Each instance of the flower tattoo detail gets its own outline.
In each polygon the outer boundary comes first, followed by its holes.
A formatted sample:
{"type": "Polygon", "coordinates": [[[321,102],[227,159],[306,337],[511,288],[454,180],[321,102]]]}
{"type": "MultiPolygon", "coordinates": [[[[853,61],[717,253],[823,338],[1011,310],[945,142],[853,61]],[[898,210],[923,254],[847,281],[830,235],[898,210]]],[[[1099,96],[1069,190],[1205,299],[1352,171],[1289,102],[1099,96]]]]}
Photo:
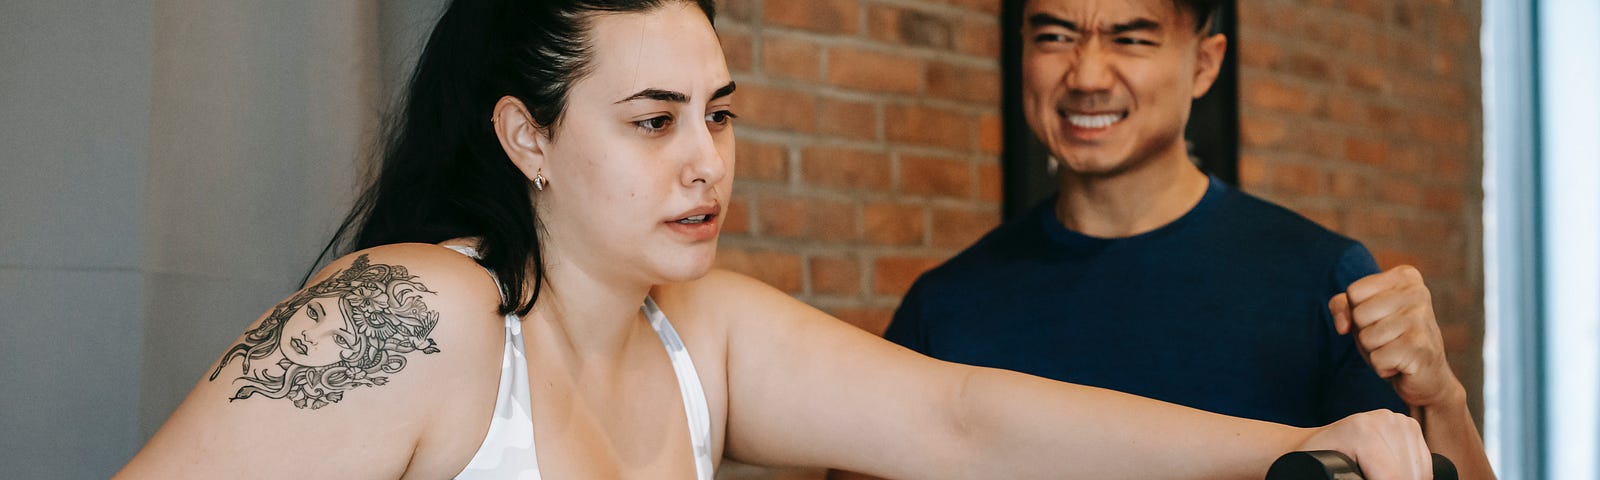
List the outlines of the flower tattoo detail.
{"type": "Polygon", "coordinates": [[[234,380],[246,384],[237,390],[230,401],[247,399],[255,395],[276,399],[289,398],[297,408],[317,409],[342,400],[344,393],[357,387],[383,385],[407,364],[406,354],[417,351],[430,355],[440,351],[429,336],[438,320],[438,313],[428,309],[421,297],[433,294],[402,266],[371,264],[366,255],[360,255],[350,267],[278,304],[260,325],[246,332],[244,340],[228,350],[208,380],[213,382],[227,365],[238,358],[242,375],[234,380]],[[252,362],[277,356],[276,369],[263,368],[252,370],[252,362]]]}

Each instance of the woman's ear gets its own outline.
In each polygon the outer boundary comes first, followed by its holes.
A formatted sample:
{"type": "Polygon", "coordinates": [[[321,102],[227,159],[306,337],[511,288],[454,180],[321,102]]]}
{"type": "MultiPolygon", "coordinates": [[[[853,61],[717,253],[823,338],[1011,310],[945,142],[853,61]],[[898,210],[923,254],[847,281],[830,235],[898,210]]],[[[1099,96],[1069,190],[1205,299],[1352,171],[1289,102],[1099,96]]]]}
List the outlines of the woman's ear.
{"type": "Polygon", "coordinates": [[[500,144],[510,160],[530,181],[541,172],[545,161],[544,151],[548,141],[548,135],[532,120],[531,115],[521,101],[511,96],[504,96],[496,104],[493,110],[492,123],[500,144]]]}

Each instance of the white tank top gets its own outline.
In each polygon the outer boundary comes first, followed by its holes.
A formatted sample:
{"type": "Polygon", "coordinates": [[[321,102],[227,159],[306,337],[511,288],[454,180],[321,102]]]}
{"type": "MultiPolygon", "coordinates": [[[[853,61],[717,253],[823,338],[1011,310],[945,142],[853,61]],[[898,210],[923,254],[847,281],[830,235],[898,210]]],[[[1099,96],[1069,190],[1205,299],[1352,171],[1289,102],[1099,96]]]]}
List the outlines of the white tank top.
{"type": "MultiPolygon", "coordinates": [[[[501,479],[540,480],[534,441],[530,395],[520,319],[515,313],[504,316],[506,338],[494,414],[485,438],[469,464],[455,478],[459,480],[482,480],[501,479]]],[[[695,462],[697,480],[712,480],[714,475],[710,441],[710,415],[704,391],[687,350],[671,324],[652,299],[646,296],[641,309],[665,347],[675,372],[686,413],[695,462]]],[[[477,260],[481,257],[470,247],[450,245],[446,247],[477,260]]],[[[504,291],[493,271],[488,271],[503,296],[504,291]]]]}

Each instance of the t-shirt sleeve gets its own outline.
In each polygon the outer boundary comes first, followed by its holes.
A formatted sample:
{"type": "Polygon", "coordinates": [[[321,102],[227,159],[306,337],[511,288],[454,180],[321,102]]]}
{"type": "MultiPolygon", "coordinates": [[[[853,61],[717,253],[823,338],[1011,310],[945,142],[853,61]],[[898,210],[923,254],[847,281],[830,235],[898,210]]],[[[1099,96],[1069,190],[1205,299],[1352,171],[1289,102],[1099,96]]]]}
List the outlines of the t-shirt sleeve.
{"type": "Polygon", "coordinates": [[[920,353],[928,354],[923,327],[922,310],[920,290],[921,281],[917,281],[909,290],[903,298],[884,334],[885,339],[920,353]]]}
{"type": "MultiPolygon", "coordinates": [[[[1325,350],[1330,356],[1327,390],[1322,407],[1323,422],[1330,423],[1351,414],[1377,409],[1387,409],[1401,413],[1409,413],[1409,408],[1398,396],[1388,382],[1377,375],[1362,357],[1354,342],[1353,335],[1339,335],[1334,328],[1331,313],[1322,307],[1322,314],[1329,344],[1325,350]]],[[[1344,251],[1334,269],[1327,298],[1342,292],[1359,279],[1380,271],[1374,258],[1364,246],[1356,241],[1344,251]]]]}

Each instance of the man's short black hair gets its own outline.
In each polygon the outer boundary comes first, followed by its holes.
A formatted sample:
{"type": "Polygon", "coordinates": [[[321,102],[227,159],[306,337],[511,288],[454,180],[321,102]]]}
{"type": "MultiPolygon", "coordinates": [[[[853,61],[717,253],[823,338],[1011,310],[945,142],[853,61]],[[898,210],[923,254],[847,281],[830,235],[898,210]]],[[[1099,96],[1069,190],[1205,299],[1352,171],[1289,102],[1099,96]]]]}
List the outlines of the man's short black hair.
{"type": "MultiPolygon", "coordinates": [[[[1195,32],[1205,35],[1218,32],[1218,26],[1214,24],[1224,3],[1230,0],[1172,0],[1175,6],[1181,11],[1190,13],[1195,22],[1194,27],[1195,32]]],[[[1024,0],[1021,5],[1026,6],[1028,0],[1024,0]]]]}
{"type": "Polygon", "coordinates": [[[1193,16],[1195,21],[1194,30],[1202,34],[1215,33],[1217,29],[1216,20],[1225,0],[1174,0],[1180,10],[1185,10],[1193,16]]]}

